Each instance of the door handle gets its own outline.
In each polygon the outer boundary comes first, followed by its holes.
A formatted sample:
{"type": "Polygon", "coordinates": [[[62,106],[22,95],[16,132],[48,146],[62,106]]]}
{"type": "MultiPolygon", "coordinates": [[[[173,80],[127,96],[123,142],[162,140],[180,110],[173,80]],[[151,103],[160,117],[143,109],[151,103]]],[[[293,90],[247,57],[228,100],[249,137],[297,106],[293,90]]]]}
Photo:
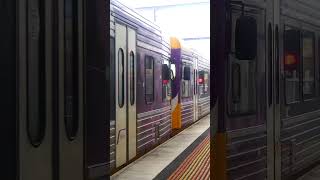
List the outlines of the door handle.
{"type": "Polygon", "coordinates": [[[123,131],[127,129],[125,128],[121,129],[118,131],[117,143],[116,144],[120,143],[119,142],[119,139],[121,131],[123,131]]]}

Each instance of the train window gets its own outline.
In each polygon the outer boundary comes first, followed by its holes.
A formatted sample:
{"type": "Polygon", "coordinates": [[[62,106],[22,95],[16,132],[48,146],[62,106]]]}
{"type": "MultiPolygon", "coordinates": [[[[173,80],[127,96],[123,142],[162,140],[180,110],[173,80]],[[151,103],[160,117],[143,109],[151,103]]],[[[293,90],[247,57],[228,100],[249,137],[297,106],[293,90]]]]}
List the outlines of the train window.
{"type": "Polygon", "coordinates": [[[151,56],[145,56],[145,99],[147,104],[149,104],[153,102],[154,100],[154,58],[151,56]]]}
{"type": "Polygon", "coordinates": [[[302,51],[303,57],[303,95],[304,99],[309,99],[314,97],[315,95],[315,65],[314,42],[314,37],[315,39],[314,33],[305,31],[304,33],[303,31],[303,53],[302,51]]]}
{"type": "MultiPolygon", "coordinates": [[[[115,56],[116,56],[115,42],[115,38],[111,36],[110,37],[110,62],[109,66],[112,67],[116,67],[115,61],[116,62],[115,56]]],[[[116,99],[115,95],[116,91],[116,88],[111,88],[109,89],[110,93],[110,103],[109,101],[110,107],[110,112],[116,112],[116,99]]],[[[110,82],[110,84],[115,84],[116,82],[116,68],[110,68],[109,76],[108,78],[110,82]]],[[[115,119],[115,113],[111,113],[110,119],[115,119]]]]}
{"type": "Polygon", "coordinates": [[[122,48],[119,48],[118,53],[118,104],[120,108],[122,108],[124,104],[124,53],[122,48]]]}
{"type": "Polygon", "coordinates": [[[193,90],[194,96],[196,93],[196,83],[197,85],[196,78],[197,78],[196,73],[196,69],[194,69],[193,76],[193,82],[194,82],[193,86],[193,90]]]}
{"type": "Polygon", "coordinates": [[[170,95],[170,80],[169,82],[170,77],[166,78],[164,77],[169,75],[167,74],[169,70],[169,62],[168,60],[164,60],[163,62],[162,71],[162,100],[165,101],[167,100],[170,95]],[[166,68],[167,70],[163,69],[166,68]]]}
{"type": "Polygon", "coordinates": [[[279,30],[278,25],[276,25],[275,34],[275,61],[276,65],[275,63],[276,73],[276,103],[279,104],[280,100],[279,88],[280,84],[280,66],[279,57],[280,55],[279,50],[280,52],[279,47],[279,30]]]}
{"type": "Polygon", "coordinates": [[[67,137],[71,140],[75,138],[78,128],[78,98],[77,100],[78,94],[78,79],[77,81],[78,73],[78,68],[77,47],[76,49],[78,43],[76,42],[77,36],[77,31],[75,27],[76,23],[74,14],[76,9],[74,5],[72,0],[66,0],[65,3],[65,33],[64,31],[65,37],[65,59],[64,63],[65,65],[64,70],[65,74],[64,79],[65,77],[64,86],[65,90],[64,95],[64,102],[65,106],[64,117],[67,137]]]}
{"type": "Polygon", "coordinates": [[[210,73],[206,72],[204,74],[204,94],[208,94],[209,80],[209,74],[210,73]]]}
{"type": "Polygon", "coordinates": [[[27,104],[28,102],[27,111],[27,120],[28,136],[31,144],[36,147],[41,144],[45,134],[46,119],[46,115],[45,111],[46,107],[46,92],[45,94],[46,86],[46,81],[45,44],[45,38],[44,34],[45,30],[45,23],[44,19],[45,15],[44,8],[45,7],[43,1],[38,0],[36,1],[32,1],[28,7],[28,24],[32,24],[32,26],[28,26],[27,51],[28,51],[27,62],[27,104]]]}
{"type": "Polygon", "coordinates": [[[197,73],[199,74],[198,83],[198,90],[200,97],[203,93],[204,95],[204,87],[203,89],[204,85],[204,71],[201,70],[197,73]]]}
{"type": "Polygon", "coordinates": [[[190,66],[185,66],[183,72],[183,79],[189,81],[191,80],[191,70],[190,66]]]}
{"type": "Polygon", "coordinates": [[[171,78],[172,80],[175,79],[176,75],[176,67],[174,63],[170,64],[172,75],[171,73],[171,78]]]}
{"type": "Polygon", "coordinates": [[[133,51],[131,51],[130,54],[130,63],[129,61],[130,65],[130,104],[133,105],[135,101],[135,57],[133,51]]]}
{"type": "Polygon", "coordinates": [[[256,111],[256,61],[247,61],[233,60],[230,73],[230,83],[231,87],[230,94],[230,98],[228,102],[229,113],[232,115],[243,115],[254,114],[256,111]]]}
{"type": "Polygon", "coordinates": [[[207,95],[209,92],[209,73],[206,71],[201,70],[201,71],[198,72],[199,76],[198,83],[198,91],[200,96],[203,95],[207,95]]]}
{"type": "Polygon", "coordinates": [[[190,69],[191,69],[189,65],[184,65],[183,67],[183,71],[182,76],[183,74],[182,81],[182,97],[190,97],[191,95],[191,78],[190,80],[191,73],[190,69]]]}
{"type": "Polygon", "coordinates": [[[241,16],[236,20],[235,33],[235,53],[238,60],[255,60],[255,58],[257,54],[257,22],[255,18],[248,16],[241,16]]]}
{"type": "Polygon", "coordinates": [[[197,81],[198,75],[198,70],[196,70],[195,73],[195,94],[198,94],[198,79],[197,81]]]}
{"type": "Polygon", "coordinates": [[[287,104],[296,102],[300,100],[301,98],[301,91],[299,86],[300,80],[300,30],[296,29],[287,26],[285,27],[284,38],[284,62],[285,84],[285,99],[287,104]]]}

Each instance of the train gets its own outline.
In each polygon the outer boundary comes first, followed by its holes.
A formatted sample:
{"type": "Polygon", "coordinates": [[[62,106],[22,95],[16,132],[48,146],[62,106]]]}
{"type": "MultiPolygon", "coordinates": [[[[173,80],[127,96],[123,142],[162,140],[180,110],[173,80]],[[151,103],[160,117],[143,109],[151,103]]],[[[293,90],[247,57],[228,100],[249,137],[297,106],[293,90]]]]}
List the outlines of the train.
{"type": "Polygon", "coordinates": [[[2,87],[0,91],[1,120],[4,120],[0,128],[3,153],[0,154],[4,166],[0,177],[4,179],[32,179],[36,180],[71,179],[104,179],[109,177],[110,170],[122,166],[130,160],[143,154],[153,147],[169,138],[176,132],[188,126],[209,112],[207,105],[209,101],[209,61],[194,51],[183,48],[177,38],[165,38],[159,28],[120,3],[96,0],[5,0],[0,3],[0,17],[1,29],[0,56],[1,60],[0,73],[2,87]]]}
{"type": "Polygon", "coordinates": [[[316,0],[275,0],[271,1],[255,0],[244,0],[242,1],[218,1],[213,8],[215,35],[213,50],[213,63],[211,69],[214,73],[217,84],[213,84],[214,91],[211,96],[218,99],[220,105],[216,104],[220,118],[214,120],[217,125],[217,131],[211,131],[218,134],[214,140],[222,144],[216,144],[211,148],[226,148],[219,152],[225,152],[225,154],[212,154],[213,161],[211,175],[217,179],[295,179],[312,167],[320,162],[319,139],[320,120],[319,81],[319,61],[320,3],[316,0]],[[223,170],[217,167],[221,172],[215,171],[215,166],[224,165],[223,170]]]}
{"type": "Polygon", "coordinates": [[[1,40],[0,45],[1,68],[0,73],[2,86],[0,94],[1,117],[4,121],[0,128],[2,147],[2,151],[0,155],[4,165],[1,171],[1,179],[30,179],[39,180],[44,179],[48,180],[61,179],[86,179],[107,178],[106,163],[108,159],[108,138],[109,127],[106,121],[109,117],[108,92],[110,88],[106,75],[108,54],[109,50],[105,18],[108,18],[106,10],[108,10],[106,1],[60,0],[56,1],[44,0],[5,0],[0,3],[1,40]]]}
{"type": "Polygon", "coordinates": [[[209,113],[210,87],[209,75],[210,71],[210,64],[209,60],[204,58],[196,51],[183,46],[182,42],[177,37],[170,37],[162,32],[160,28],[131,9],[117,1],[112,0],[110,6],[110,43],[111,83],[115,88],[111,95],[112,113],[110,120],[110,172],[112,173],[138,157],[142,156],[156,146],[162,143],[171,137],[177,132],[189,126],[209,113]]]}
{"type": "Polygon", "coordinates": [[[3,122],[0,128],[2,146],[4,153],[0,154],[4,166],[2,177],[6,179],[95,179],[108,176],[107,169],[119,168],[168,138],[178,129],[182,129],[211,111],[211,126],[212,136],[226,139],[225,147],[215,144],[211,149],[222,147],[227,153],[209,158],[217,165],[225,165],[224,171],[216,172],[213,165],[211,175],[226,173],[228,179],[289,179],[320,162],[319,143],[320,114],[319,87],[319,56],[320,5],[318,0],[245,0],[239,1],[217,0],[213,7],[214,28],[212,52],[213,56],[210,63],[195,52],[185,49],[176,38],[165,39],[159,28],[119,3],[112,1],[111,9],[107,1],[89,0],[56,0],[5,0],[0,3],[1,30],[0,73],[2,86],[0,90],[2,116],[3,122]],[[210,98],[211,108],[207,107],[210,98]]]}

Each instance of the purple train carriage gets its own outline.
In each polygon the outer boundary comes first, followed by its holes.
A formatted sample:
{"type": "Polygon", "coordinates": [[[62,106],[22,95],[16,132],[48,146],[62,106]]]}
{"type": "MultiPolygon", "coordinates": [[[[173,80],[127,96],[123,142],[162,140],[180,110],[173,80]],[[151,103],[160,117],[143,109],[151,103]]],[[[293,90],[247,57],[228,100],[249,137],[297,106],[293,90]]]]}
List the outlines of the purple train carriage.
{"type": "Polygon", "coordinates": [[[110,171],[113,172],[127,164],[134,159],[144,154],[152,148],[170,138],[173,134],[174,130],[181,130],[209,113],[209,62],[193,51],[182,48],[178,38],[170,38],[170,42],[162,34],[160,28],[142,17],[138,14],[117,1],[111,1],[110,12],[110,60],[112,76],[111,81],[114,85],[111,103],[115,105],[111,108],[110,131],[110,171]]]}

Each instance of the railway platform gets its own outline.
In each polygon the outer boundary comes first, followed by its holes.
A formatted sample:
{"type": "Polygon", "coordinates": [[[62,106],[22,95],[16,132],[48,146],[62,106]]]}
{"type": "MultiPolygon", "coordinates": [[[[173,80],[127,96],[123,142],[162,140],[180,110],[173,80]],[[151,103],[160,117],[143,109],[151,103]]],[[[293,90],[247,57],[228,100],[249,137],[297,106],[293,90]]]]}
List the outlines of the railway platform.
{"type": "Polygon", "coordinates": [[[209,179],[209,167],[210,161],[209,157],[210,143],[209,131],[210,121],[210,115],[206,116],[188,128],[184,130],[169,140],[135,161],[113,175],[110,178],[114,180],[119,179],[137,179],[141,180],[160,179],[193,179],[196,177],[203,179],[209,179]]]}

